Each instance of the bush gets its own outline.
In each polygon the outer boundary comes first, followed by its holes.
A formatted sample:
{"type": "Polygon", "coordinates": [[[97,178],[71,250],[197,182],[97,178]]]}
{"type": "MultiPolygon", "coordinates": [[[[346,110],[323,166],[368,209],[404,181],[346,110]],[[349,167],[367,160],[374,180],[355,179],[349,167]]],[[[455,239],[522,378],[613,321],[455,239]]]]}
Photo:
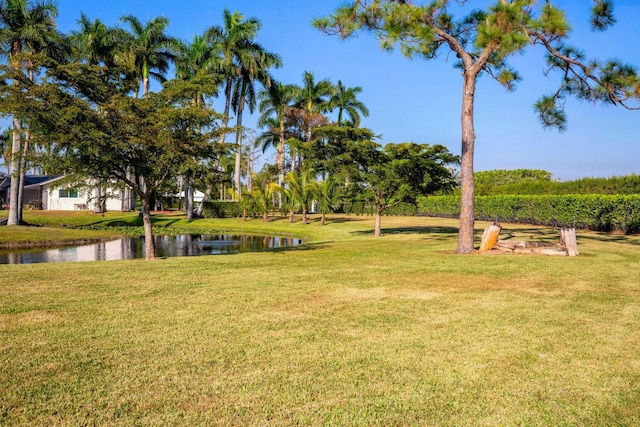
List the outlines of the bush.
{"type": "Polygon", "coordinates": [[[205,202],[202,215],[205,218],[226,218],[241,217],[243,213],[241,205],[236,201],[211,201],[209,202],[205,202]]]}
{"type": "MultiPolygon", "coordinates": [[[[514,195],[492,196],[480,196],[475,198],[475,219],[486,220],[496,220],[511,222],[555,226],[574,225],[579,228],[585,228],[602,231],[623,231],[627,233],[635,233],[640,231],[640,195],[608,195],[597,194],[593,195],[541,195],[519,196],[514,195]]],[[[418,212],[423,215],[447,217],[458,217],[460,210],[460,196],[436,196],[420,198],[418,202],[418,212]]]]}

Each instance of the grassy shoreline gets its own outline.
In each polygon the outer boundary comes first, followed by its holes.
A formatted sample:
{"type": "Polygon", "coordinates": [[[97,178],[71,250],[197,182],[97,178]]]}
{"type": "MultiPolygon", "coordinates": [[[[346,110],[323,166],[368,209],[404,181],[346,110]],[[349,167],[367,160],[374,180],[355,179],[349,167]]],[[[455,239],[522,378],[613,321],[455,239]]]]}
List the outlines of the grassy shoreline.
{"type": "MultiPolygon", "coordinates": [[[[154,262],[120,261],[0,266],[1,277],[11,278],[0,285],[0,425],[152,424],[199,425],[635,425],[640,423],[640,268],[638,256],[640,237],[579,232],[580,257],[452,255],[456,239],[456,221],[432,218],[384,217],[382,239],[373,239],[373,217],[334,217],[322,228],[314,216],[312,224],[230,220],[187,221],[179,218],[159,218],[159,226],[246,230],[307,236],[309,242],[297,248],[233,255],[160,259],[154,262]]],[[[556,240],[557,230],[508,224],[503,233],[517,238],[556,240]]]]}

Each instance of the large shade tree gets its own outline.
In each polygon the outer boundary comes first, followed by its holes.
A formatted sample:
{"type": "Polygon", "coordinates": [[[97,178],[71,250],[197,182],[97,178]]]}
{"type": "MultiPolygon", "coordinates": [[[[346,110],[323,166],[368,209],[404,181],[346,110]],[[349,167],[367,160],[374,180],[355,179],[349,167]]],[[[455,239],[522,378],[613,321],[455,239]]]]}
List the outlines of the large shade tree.
{"type": "MultiPolygon", "coordinates": [[[[144,226],[146,259],[154,259],[154,243],[151,225],[151,202],[159,194],[166,182],[184,168],[184,164],[216,156],[216,146],[212,141],[217,137],[219,116],[204,105],[191,103],[191,94],[207,86],[195,87],[193,82],[176,82],[166,85],[159,93],[150,93],[144,98],[136,99],[129,96],[134,86],[126,76],[126,70],[87,64],[73,63],[49,68],[45,80],[36,86],[25,79],[20,79],[20,84],[2,87],[2,101],[37,124],[37,137],[51,141],[54,147],[50,161],[58,170],[79,180],[92,179],[130,187],[142,201],[142,217],[144,226]]],[[[11,69],[5,67],[0,78],[7,76],[18,77],[11,69]]]]}
{"type": "MultiPolygon", "coordinates": [[[[370,31],[378,37],[383,48],[390,49],[398,45],[406,56],[423,58],[429,60],[439,57],[442,51],[449,50],[459,59],[457,63],[462,79],[461,143],[461,203],[460,224],[457,253],[469,253],[473,251],[474,213],[474,182],[473,167],[475,134],[474,125],[474,101],[477,80],[480,75],[487,75],[511,90],[520,78],[516,70],[509,66],[508,59],[535,46],[541,46],[546,53],[550,71],[558,71],[559,85],[556,91],[540,99],[535,106],[544,125],[562,128],[565,122],[564,101],[568,96],[632,108],[628,102],[640,98],[637,74],[634,68],[618,62],[586,61],[582,51],[568,44],[570,27],[562,10],[555,6],[552,1],[520,0],[496,0],[490,6],[478,9],[465,1],[440,0],[425,2],[413,2],[405,0],[355,0],[340,6],[332,16],[315,20],[315,25],[325,33],[349,37],[361,31],[370,31]],[[466,16],[457,19],[451,11],[453,4],[469,12],[466,16]]],[[[613,14],[613,2],[609,0],[592,0],[591,5],[593,29],[604,30],[615,22],[613,14]]]]}
{"type": "Polygon", "coordinates": [[[351,185],[363,189],[365,193],[372,197],[375,208],[375,226],[374,235],[378,238],[381,234],[381,218],[384,210],[403,202],[415,204],[418,196],[450,191],[456,186],[452,167],[458,163],[458,157],[453,155],[443,145],[434,145],[409,143],[389,144],[382,148],[376,143],[370,140],[352,142],[349,149],[351,185]]]}

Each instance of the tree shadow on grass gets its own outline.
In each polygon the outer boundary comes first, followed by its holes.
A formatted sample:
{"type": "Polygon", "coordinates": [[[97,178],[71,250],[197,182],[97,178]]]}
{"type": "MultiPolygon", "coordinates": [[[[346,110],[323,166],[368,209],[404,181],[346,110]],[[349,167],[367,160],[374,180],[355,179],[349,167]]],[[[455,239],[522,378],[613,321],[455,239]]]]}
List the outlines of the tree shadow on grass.
{"type": "MultiPolygon", "coordinates": [[[[501,230],[500,237],[501,240],[515,239],[520,240],[527,239],[541,241],[554,241],[558,239],[560,235],[560,228],[521,228],[509,229],[508,226],[501,230]]],[[[636,235],[630,235],[601,232],[595,232],[578,229],[576,231],[578,241],[590,241],[618,243],[634,245],[640,245],[640,238],[636,235]]]]}
{"type": "MultiPolygon", "coordinates": [[[[458,228],[454,227],[440,227],[418,226],[414,226],[412,227],[408,227],[382,228],[381,233],[383,238],[385,235],[402,234],[438,235],[438,239],[450,238],[442,235],[452,236],[458,234],[458,228]]],[[[365,230],[355,231],[350,234],[357,236],[372,235],[374,234],[374,229],[365,230]]],[[[435,238],[434,236],[429,238],[435,238]]]]}
{"type": "Polygon", "coordinates": [[[559,229],[535,228],[520,228],[510,229],[506,227],[501,230],[499,237],[500,240],[508,240],[512,239],[519,240],[547,241],[559,239],[560,232],[559,229]]]}
{"type": "Polygon", "coordinates": [[[242,252],[224,253],[212,255],[210,256],[227,256],[238,255],[238,254],[251,252],[258,253],[262,253],[266,252],[278,254],[282,254],[288,252],[310,251],[313,250],[322,249],[327,247],[333,242],[328,241],[326,242],[306,243],[302,243],[297,245],[285,246],[274,248],[268,248],[250,251],[246,252],[242,252]]]}
{"type": "Polygon", "coordinates": [[[588,240],[607,243],[618,243],[632,245],[640,245],[640,240],[637,235],[609,234],[604,233],[596,235],[591,234],[587,235],[580,235],[578,230],[578,235],[577,237],[578,241],[584,240],[588,240]]]}

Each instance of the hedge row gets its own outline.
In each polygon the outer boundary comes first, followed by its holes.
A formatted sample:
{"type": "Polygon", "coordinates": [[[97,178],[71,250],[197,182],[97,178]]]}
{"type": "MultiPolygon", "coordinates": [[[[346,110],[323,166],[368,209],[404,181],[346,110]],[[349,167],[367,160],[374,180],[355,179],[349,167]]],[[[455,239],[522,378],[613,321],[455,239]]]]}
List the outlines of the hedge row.
{"type": "MultiPolygon", "coordinates": [[[[340,210],[343,213],[361,215],[374,215],[376,211],[375,204],[363,201],[346,201],[340,210]]],[[[383,215],[412,216],[418,215],[418,209],[416,205],[411,203],[400,203],[387,208],[383,211],[383,215]]]]}
{"type": "MultiPolygon", "coordinates": [[[[476,219],[483,220],[492,220],[497,219],[502,221],[554,226],[573,225],[577,227],[603,231],[621,230],[627,233],[636,233],[640,231],[640,195],[531,195],[527,196],[506,195],[502,196],[480,196],[475,198],[475,211],[476,219]]],[[[458,217],[460,210],[460,196],[435,196],[431,197],[420,198],[418,202],[418,213],[423,215],[447,217],[458,217]]]]}
{"type": "MultiPolygon", "coordinates": [[[[205,203],[203,210],[203,218],[229,218],[242,216],[242,207],[237,201],[211,201],[205,203]]],[[[375,205],[363,201],[345,202],[339,210],[342,213],[361,215],[371,215],[375,214],[375,205]]],[[[397,215],[414,216],[418,213],[418,209],[415,204],[407,203],[400,203],[384,210],[384,215],[397,215]]],[[[262,214],[249,208],[247,215],[251,217],[261,216],[262,214]]]]}
{"type": "Polygon", "coordinates": [[[242,217],[242,206],[238,202],[234,201],[212,201],[208,202],[205,202],[202,215],[205,218],[225,218],[242,217]]]}

